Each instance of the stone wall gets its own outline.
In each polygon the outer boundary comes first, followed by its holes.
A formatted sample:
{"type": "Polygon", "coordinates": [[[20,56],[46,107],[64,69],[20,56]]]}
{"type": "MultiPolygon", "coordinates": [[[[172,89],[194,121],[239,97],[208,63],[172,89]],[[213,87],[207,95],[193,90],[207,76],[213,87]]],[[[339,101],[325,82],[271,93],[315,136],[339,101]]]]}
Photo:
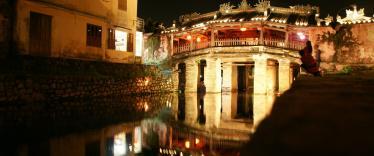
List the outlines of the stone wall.
{"type": "Polygon", "coordinates": [[[52,134],[57,134],[89,128],[93,128],[108,124],[142,119],[145,115],[151,115],[171,101],[170,97],[167,93],[173,88],[169,77],[161,74],[160,70],[153,66],[149,66],[133,64],[122,64],[54,58],[25,57],[0,62],[0,138],[9,137],[10,140],[16,136],[22,138],[29,138],[34,135],[39,136],[44,136],[52,134]]]}
{"type": "Polygon", "coordinates": [[[75,98],[117,96],[135,94],[150,94],[171,91],[172,87],[170,77],[162,75],[156,67],[152,66],[129,64],[117,64],[101,62],[50,58],[24,57],[17,59],[11,60],[7,63],[1,65],[0,71],[2,71],[0,77],[0,103],[9,102],[41,102],[51,100],[57,100],[63,98],[75,98]]]}
{"type": "Polygon", "coordinates": [[[368,23],[366,24],[342,25],[338,26],[334,29],[330,27],[320,27],[310,28],[309,32],[311,40],[314,46],[314,54],[320,53],[321,68],[328,71],[337,71],[341,70],[346,66],[357,66],[372,67],[374,64],[374,45],[371,43],[374,43],[374,23],[368,23]],[[324,41],[320,36],[328,33],[331,35],[326,35],[333,37],[335,41],[324,41]],[[345,27],[348,33],[342,33],[338,31],[345,27]],[[336,42],[342,42],[345,46],[337,46],[336,42]],[[337,33],[341,33],[341,35],[336,35],[337,33]],[[351,41],[355,44],[350,43],[351,41]]]}
{"type": "Polygon", "coordinates": [[[64,98],[95,98],[111,96],[117,96],[134,94],[138,95],[145,94],[149,94],[169,91],[171,88],[171,84],[169,78],[159,77],[139,77],[132,79],[108,78],[85,77],[81,76],[73,77],[69,76],[61,77],[49,77],[51,76],[43,77],[38,77],[28,76],[24,77],[8,76],[0,76],[0,102],[41,102],[51,100],[58,100],[64,98]]]}

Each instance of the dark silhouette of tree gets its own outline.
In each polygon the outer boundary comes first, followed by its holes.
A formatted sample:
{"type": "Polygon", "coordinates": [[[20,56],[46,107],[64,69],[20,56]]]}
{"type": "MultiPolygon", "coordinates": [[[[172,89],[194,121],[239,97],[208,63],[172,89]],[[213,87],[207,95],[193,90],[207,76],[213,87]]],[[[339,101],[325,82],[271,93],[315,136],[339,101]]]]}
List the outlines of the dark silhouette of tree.
{"type": "Polygon", "coordinates": [[[333,56],[333,61],[336,62],[340,61],[340,58],[342,54],[343,48],[344,47],[349,48],[349,52],[354,52],[354,51],[360,44],[358,40],[353,34],[351,30],[352,28],[352,26],[348,25],[341,25],[335,27],[336,32],[334,33],[329,32],[325,32],[321,35],[319,37],[322,43],[323,42],[333,43],[334,47],[335,53],[333,56]]]}

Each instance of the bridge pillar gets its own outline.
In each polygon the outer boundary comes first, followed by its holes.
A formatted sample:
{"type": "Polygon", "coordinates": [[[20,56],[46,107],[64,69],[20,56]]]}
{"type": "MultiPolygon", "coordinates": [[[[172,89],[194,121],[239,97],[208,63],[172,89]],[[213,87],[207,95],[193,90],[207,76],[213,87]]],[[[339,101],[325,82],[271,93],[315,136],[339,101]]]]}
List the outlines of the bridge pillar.
{"type": "Polygon", "coordinates": [[[283,93],[283,92],[287,91],[290,87],[292,80],[291,81],[291,76],[292,72],[290,72],[291,68],[290,67],[290,61],[286,59],[280,59],[279,62],[279,92],[283,93]]]}
{"type": "Polygon", "coordinates": [[[267,57],[263,55],[259,54],[260,55],[254,55],[253,58],[255,62],[254,77],[254,94],[266,94],[267,90],[267,57]]]}
{"type": "Polygon", "coordinates": [[[215,93],[217,94],[206,94],[204,100],[205,107],[204,111],[206,115],[206,122],[205,126],[211,128],[217,128],[220,126],[221,116],[221,94],[219,93],[215,93]]]}
{"type": "Polygon", "coordinates": [[[196,125],[196,123],[198,115],[198,104],[197,99],[198,101],[198,95],[195,93],[185,93],[185,118],[184,123],[188,125],[196,125]]]}
{"type": "Polygon", "coordinates": [[[179,83],[179,71],[180,73],[178,66],[180,64],[177,64],[173,67],[172,72],[172,77],[173,87],[173,91],[178,91],[179,87],[178,89],[179,83]]]}
{"type": "Polygon", "coordinates": [[[224,92],[222,94],[222,119],[227,120],[233,119],[232,118],[232,104],[234,100],[237,100],[232,97],[234,97],[233,94],[237,94],[238,93],[224,92]]]}
{"type": "Polygon", "coordinates": [[[237,91],[237,66],[233,66],[232,64],[224,64],[222,67],[223,72],[222,83],[222,91],[225,92],[233,92],[237,91]]]}
{"type": "Polygon", "coordinates": [[[277,61],[267,61],[267,77],[266,75],[267,81],[267,93],[270,94],[276,93],[274,92],[277,91],[278,87],[278,83],[277,79],[278,81],[277,69],[278,71],[277,67],[278,69],[276,62],[277,61]]]}
{"type": "Polygon", "coordinates": [[[188,92],[197,92],[198,78],[198,65],[194,60],[190,60],[185,62],[186,66],[186,82],[185,91],[188,92]]]}
{"type": "Polygon", "coordinates": [[[213,58],[213,59],[208,58],[207,60],[206,58],[207,65],[205,73],[204,71],[204,76],[205,80],[204,81],[206,89],[206,92],[212,92],[216,93],[221,92],[221,78],[222,80],[221,73],[221,61],[218,59],[213,58]]]}

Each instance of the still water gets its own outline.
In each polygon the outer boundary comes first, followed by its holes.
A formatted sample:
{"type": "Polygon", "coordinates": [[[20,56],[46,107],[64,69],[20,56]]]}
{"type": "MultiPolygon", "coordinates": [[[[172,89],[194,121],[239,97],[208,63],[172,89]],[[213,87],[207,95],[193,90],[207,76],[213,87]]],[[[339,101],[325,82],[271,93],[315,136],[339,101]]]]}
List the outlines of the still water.
{"type": "Polygon", "coordinates": [[[75,99],[61,100],[42,105],[38,104],[15,105],[11,104],[1,110],[0,122],[3,147],[1,155],[38,156],[113,156],[136,155],[217,155],[236,155],[243,144],[250,140],[251,133],[255,132],[255,127],[270,113],[275,97],[274,95],[254,95],[250,93],[220,93],[216,94],[177,93],[172,94],[103,98],[99,99],[75,99]]]}

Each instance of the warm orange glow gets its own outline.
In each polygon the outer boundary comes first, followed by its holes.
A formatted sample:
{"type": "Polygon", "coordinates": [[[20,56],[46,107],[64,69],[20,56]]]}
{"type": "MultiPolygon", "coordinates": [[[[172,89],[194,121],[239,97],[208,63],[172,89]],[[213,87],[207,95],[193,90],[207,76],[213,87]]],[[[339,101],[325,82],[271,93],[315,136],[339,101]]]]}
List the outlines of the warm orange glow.
{"type": "Polygon", "coordinates": [[[189,34],[187,37],[187,40],[191,40],[192,38],[191,34],[190,36],[189,34]]]}
{"type": "Polygon", "coordinates": [[[239,29],[242,31],[246,31],[248,29],[243,27],[239,29]]]}
{"type": "Polygon", "coordinates": [[[190,141],[186,141],[185,143],[185,147],[188,148],[190,148],[190,141]]]}
{"type": "Polygon", "coordinates": [[[146,101],[144,104],[144,110],[147,112],[149,109],[148,103],[146,101]]]}
{"type": "Polygon", "coordinates": [[[199,144],[200,142],[200,141],[197,137],[195,140],[195,144],[199,144]]]}
{"type": "Polygon", "coordinates": [[[201,38],[199,36],[197,39],[197,42],[201,42],[201,38]]]}

